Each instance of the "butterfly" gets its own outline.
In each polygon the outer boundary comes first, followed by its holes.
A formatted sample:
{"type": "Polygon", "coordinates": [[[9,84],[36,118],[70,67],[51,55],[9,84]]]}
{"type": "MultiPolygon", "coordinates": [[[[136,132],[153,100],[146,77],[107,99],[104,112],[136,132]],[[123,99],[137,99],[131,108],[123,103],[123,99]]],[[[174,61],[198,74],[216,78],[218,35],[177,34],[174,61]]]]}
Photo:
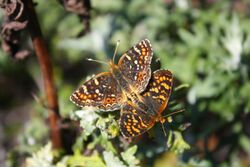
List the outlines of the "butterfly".
{"type": "Polygon", "coordinates": [[[110,67],[108,72],[103,72],[99,74],[87,81],[78,89],[70,96],[70,100],[78,106],[81,107],[89,106],[96,107],[100,110],[105,111],[111,111],[121,109],[124,104],[130,99],[134,102],[146,88],[151,77],[151,67],[150,67],[153,54],[152,48],[149,39],[144,39],[135,45],[122,55],[120,59],[116,65],[112,59],[109,63],[109,67],[110,67]]]}
{"type": "Polygon", "coordinates": [[[152,128],[155,123],[158,122],[165,123],[165,118],[161,114],[166,107],[168,103],[172,89],[173,81],[173,76],[170,70],[158,70],[153,73],[150,81],[145,91],[141,94],[142,98],[141,97],[142,101],[135,103],[131,101],[127,101],[122,107],[119,121],[119,125],[121,133],[125,138],[130,138],[138,136],[142,134],[152,128]]]}

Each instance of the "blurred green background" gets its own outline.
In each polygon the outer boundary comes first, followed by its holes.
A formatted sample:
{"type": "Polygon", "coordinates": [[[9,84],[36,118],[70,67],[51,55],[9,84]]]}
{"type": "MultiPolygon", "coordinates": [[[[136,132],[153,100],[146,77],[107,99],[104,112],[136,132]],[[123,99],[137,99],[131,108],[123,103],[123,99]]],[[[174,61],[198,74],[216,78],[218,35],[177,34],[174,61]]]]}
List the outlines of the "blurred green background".
{"type": "MultiPolygon", "coordinates": [[[[134,166],[175,167],[180,166],[191,167],[195,166],[204,167],[214,166],[227,167],[245,167],[250,166],[250,78],[250,2],[246,0],[158,0],[151,1],[141,0],[91,0],[91,6],[90,31],[83,36],[78,35],[85,28],[76,14],[68,12],[56,1],[46,1],[38,0],[36,8],[43,34],[51,56],[59,101],[60,113],[65,118],[80,119],[80,127],[89,129],[78,133],[78,137],[73,146],[73,153],[61,153],[53,154],[48,143],[49,139],[47,115],[46,109],[41,104],[45,99],[41,74],[36,57],[34,54],[22,60],[15,60],[0,49],[0,166],[32,166],[33,162],[44,164],[48,166],[134,166]],[[165,125],[170,129],[182,124],[190,122],[191,126],[182,132],[172,131],[176,142],[171,149],[166,149],[166,140],[158,124],[152,131],[154,137],[148,139],[146,134],[137,142],[133,142],[127,146],[119,146],[127,142],[121,142],[119,135],[112,131],[112,126],[116,127],[117,114],[97,115],[92,112],[80,110],[69,101],[69,97],[74,90],[93,74],[109,69],[97,63],[85,61],[87,57],[107,62],[113,55],[116,42],[120,39],[120,45],[118,49],[118,57],[132,46],[144,38],[148,38],[151,42],[154,52],[154,58],[152,64],[153,69],[168,69],[173,72],[175,81],[174,85],[176,89],[180,84],[183,88],[173,92],[170,104],[170,110],[177,108],[185,108],[185,112],[174,117],[172,125],[165,125]],[[97,127],[106,129],[106,125],[117,139],[106,137],[105,132],[91,134],[97,127]],[[84,119],[87,114],[91,115],[93,120],[99,120],[95,124],[89,127],[84,119]],[[87,136],[84,132],[90,132],[87,136]],[[26,157],[31,157],[28,161],[26,157]],[[48,160],[51,156],[53,160],[48,160]]],[[[23,40],[32,48],[29,36],[24,36],[23,40]]]]}

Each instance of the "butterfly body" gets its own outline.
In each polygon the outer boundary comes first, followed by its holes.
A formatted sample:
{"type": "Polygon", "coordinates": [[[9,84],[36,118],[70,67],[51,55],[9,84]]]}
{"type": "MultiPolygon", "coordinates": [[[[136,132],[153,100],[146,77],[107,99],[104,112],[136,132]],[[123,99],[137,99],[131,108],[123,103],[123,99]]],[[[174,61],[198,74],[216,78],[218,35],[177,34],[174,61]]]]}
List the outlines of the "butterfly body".
{"type": "Polygon", "coordinates": [[[131,84],[122,73],[117,65],[115,64],[111,61],[109,64],[110,64],[110,71],[114,79],[115,80],[116,80],[118,85],[121,89],[121,90],[125,95],[127,98],[131,98],[133,96],[130,96],[131,94],[136,93],[135,90],[131,84]]]}

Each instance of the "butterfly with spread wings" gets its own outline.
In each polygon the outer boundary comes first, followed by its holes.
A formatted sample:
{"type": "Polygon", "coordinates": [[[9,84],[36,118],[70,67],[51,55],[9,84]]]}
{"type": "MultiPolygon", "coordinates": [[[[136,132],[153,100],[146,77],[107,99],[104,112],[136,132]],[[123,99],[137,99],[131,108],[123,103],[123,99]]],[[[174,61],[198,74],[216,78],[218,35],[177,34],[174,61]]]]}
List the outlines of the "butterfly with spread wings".
{"type": "Polygon", "coordinates": [[[95,107],[103,111],[111,111],[121,109],[124,103],[130,99],[136,99],[146,88],[151,77],[151,66],[150,68],[153,53],[151,45],[149,39],[144,39],[127,51],[120,59],[117,65],[112,61],[109,62],[110,66],[110,71],[101,73],[87,81],[78,89],[70,96],[70,100],[80,107],[90,106],[95,107]]]}

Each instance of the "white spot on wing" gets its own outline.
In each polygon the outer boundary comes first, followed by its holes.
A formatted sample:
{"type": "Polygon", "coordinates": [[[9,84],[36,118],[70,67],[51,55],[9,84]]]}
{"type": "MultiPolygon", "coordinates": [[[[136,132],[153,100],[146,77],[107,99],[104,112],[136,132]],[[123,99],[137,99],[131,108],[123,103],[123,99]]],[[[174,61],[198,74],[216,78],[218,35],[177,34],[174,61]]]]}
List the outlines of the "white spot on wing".
{"type": "Polygon", "coordinates": [[[97,85],[99,85],[99,83],[97,79],[94,79],[94,83],[97,85]]]}
{"type": "Polygon", "coordinates": [[[125,57],[129,60],[131,60],[131,57],[126,54],[126,56],[125,57]]]}
{"type": "Polygon", "coordinates": [[[84,93],[88,92],[87,88],[84,84],[82,87],[84,92],[86,92],[84,93]]]}
{"type": "MultiPolygon", "coordinates": [[[[72,97],[73,97],[77,99],[78,99],[77,95],[74,93],[73,92],[72,97]]],[[[74,101],[73,100],[73,102],[74,102],[74,101]]]]}
{"type": "Polygon", "coordinates": [[[140,50],[135,46],[133,47],[135,51],[139,54],[141,54],[140,50]]]}

